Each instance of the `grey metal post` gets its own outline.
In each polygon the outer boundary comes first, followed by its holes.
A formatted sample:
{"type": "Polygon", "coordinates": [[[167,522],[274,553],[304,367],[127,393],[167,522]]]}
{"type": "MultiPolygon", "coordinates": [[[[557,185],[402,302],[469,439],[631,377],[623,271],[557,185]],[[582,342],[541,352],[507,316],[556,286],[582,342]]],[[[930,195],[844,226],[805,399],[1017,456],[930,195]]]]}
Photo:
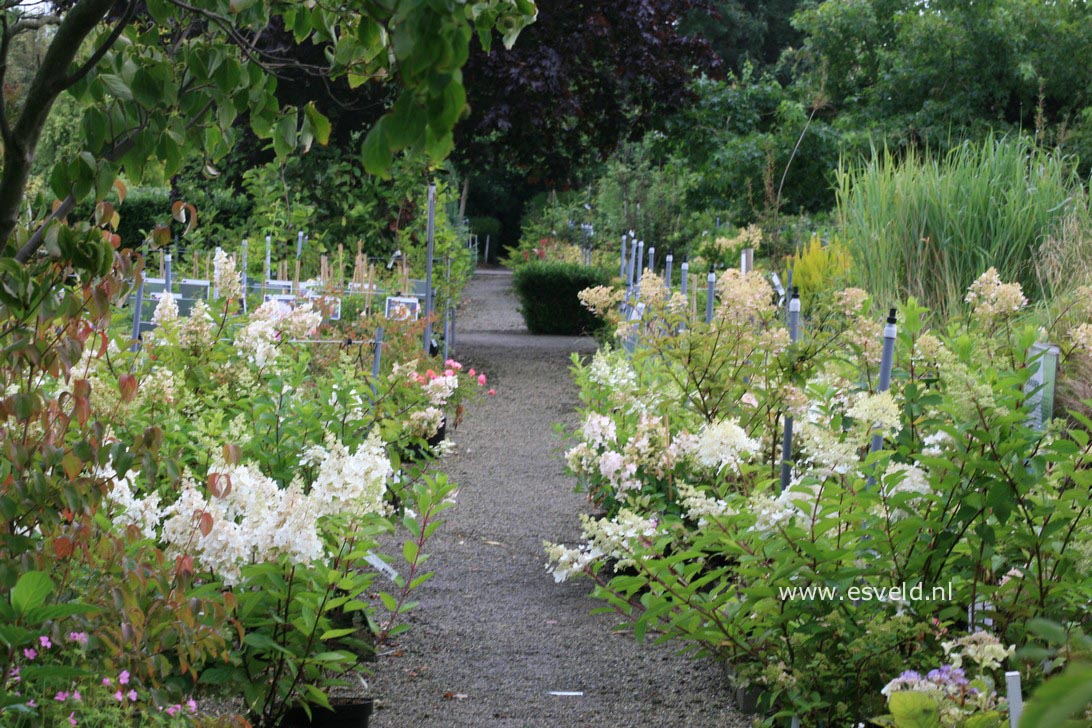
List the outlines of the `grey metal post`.
{"type": "Polygon", "coordinates": [[[621,240],[621,252],[620,275],[621,277],[625,278],[626,274],[627,260],[627,236],[623,233],[621,240]]]}
{"type": "Polygon", "coordinates": [[[648,264],[647,269],[653,272],[655,271],[655,246],[650,246],[648,250],[648,264]]]}
{"type": "Polygon", "coordinates": [[[628,262],[626,278],[627,276],[627,294],[633,290],[635,274],[637,253],[637,246],[631,242],[630,251],[630,259],[628,262]]]}
{"type": "Polygon", "coordinates": [[[450,350],[453,355],[456,351],[456,330],[457,308],[453,304],[451,307],[451,328],[450,332],[451,340],[450,350]]]}
{"type": "Polygon", "coordinates": [[[266,243],[264,268],[263,290],[266,281],[270,280],[271,266],[271,235],[266,235],[266,243]]]}
{"type": "Polygon", "coordinates": [[[1019,671],[1006,671],[1005,676],[1007,694],[1009,710],[1009,720],[1010,728],[1018,728],[1023,710],[1023,701],[1021,681],[1021,677],[1019,671]]]}
{"type": "Polygon", "coordinates": [[[744,248],[741,253],[741,271],[745,274],[752,272],[754,269],[754,248],[744,248]]]}
{"type": "MultiPolygon", "coordinates": [[[[791,268],[787,270],[787,274],[785,284],[785,290],[789,292],[793,291],[793,271],[791,268]]],[[[791,296],[788,296],[785,303],[786,307],[786,312],[791,296]]]]}
{"type": "Polygon", "coordinates": [[[374,349],[371,388],[374,396],[377,390],[376,384],[380,373],[384,331],[382,327],[378,327],[376,331],[374,343],[374,349]]]}
{"type": "Polygon", "coordinates": [[[304,234],[302,230],[298,231],[297,244],[296,260],[301,259],[304,240],[304,234]]]}
{"type": "Polygon", "coordinates": [[[142,277],[135,294],[133,317],[134,317],[132,331],[133,343],[131,347],[131,351],[136,352],[139,348],[140,326],[144,295],[144,279],[142,277]]]}
{"type": "Polygon", "coordinates": [[[431,318],[433,311],[433,301],[432,280],[435,237],[435,223],[436,189],[434,184],[429,186],[428,191],[427,226],[427,239],[425,312],[426,321],[423,336],[423,345],[426,356],[430,353],[432,333],[431,318]]]}
{"type": "MultiPolygon", "coordinates": [[[[213,273],[213,278],[210,282],[211,292],[211,298],[215,300],[219,298],[219,293],[218,288],[216,285],[216,280],[215,269],[213,273]]],[[[222,250],[221,246],[216,246],[215,250],[214,259],[215,261],[215,254],[219,254],[222,250]]]]}
{"type": "MultiPolygon", "coordinates": [[[[878,388],[877,392],[887,392],[890,386],[893,364],[893,357],[895,341],[897,337],[896,311],[893,307],[889,312],[884,331],[884,341],[881,359],[878,388]]],[[[870,452],[877,452],[882,448],[883,440],[883,434],[875,433],[872,438],[870,452]]]]}
{"type": "Polygon", "coordinates": [[[644,241],[640,239],[637,243],[637,249],[635,265],[635,284],[639,285],[642,275],[644,264],[644,241]]]}
{"type": "MultiPolygon", "coordinates": [[[[791,480],[792,466],[792,451],[794,419],[790,416],[785,416],[785,422],[782,448],[781,471],[781,487],[782,493],[787,489],[791,480]]],[[[791,343],[797,343],[799,336],[800,302],[798,288],[793,288],[789,303],[789,334],[791,343]]]]}
{"type": "Polygon", "coordinates": [[[669,253],[666,255],[665,262],[665,282],[668,292],[670,292],[672,285],[672,277],[673,255],[669,253]]]}
{"type": "Polygon", "coordinates": [[[485,245],[483,260],[483,263],[488,264],[489,262],[490,249],[491,239],[491,234],[487,234],[485,245]]]}
{"type": "Polygon", "coordinates": [[[241,274],[242,296],[242,306],[244,313],[247,312],[248,275],[247,271],[248,263],[248,240],[243,238],[241,248],[241,274]]]}
{"type": "Polygon", "coordinates": [[[690,308],[688,296],[689,276],[689,262],[685,257],[680,270],[680,292],[683,299],[683,320],[679,325],[679,331],[685,330],[687,325],[686,323],[689,318],[690,312],[690,308]]]}
{"type": "Polygon", "coordinates": [[[1033,429],[1043,432],[1053,416],[1058,362],[1060,354],[1060,347],[1047,343],[1035,343],[1029,348],[1028,361],[1031,376],[1024,385],[1024,390],[1027,395],[1028,418],[1027,425],[1033,429]]]}
{"type": "Polygon", "coordinates": [[[165,292],[172,293],[172,254],[168,252],[164,256],[164,288],[165,292]]]}
{"type": "Polygon", "coordinates": [[[717,278],[714,271],[710,270],[707,277],[707,291],[706,314],[705,320],[707,324],[711,323],[714,311],[715,287],[717,278]]]}

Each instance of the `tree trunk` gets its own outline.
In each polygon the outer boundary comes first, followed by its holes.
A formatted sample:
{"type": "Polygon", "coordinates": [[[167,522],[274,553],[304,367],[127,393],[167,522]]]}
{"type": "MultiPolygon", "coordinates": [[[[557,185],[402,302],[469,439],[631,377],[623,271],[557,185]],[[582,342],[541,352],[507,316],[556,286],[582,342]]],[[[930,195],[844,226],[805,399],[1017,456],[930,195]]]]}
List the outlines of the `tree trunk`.
{"type": "MultiPolygon", "coordinates": [[[[42,130],[57,97],[65,88],[69,80],[68,72],[87,37],[99,24],[113,5],[114,0],[79,0],[64,16],[30,85],[23,108],[16,122],[5,136],[3,171],[0,175],[0,254],[7,254],[11,236],[17,224],[37,146],[42,130]]],[[[6,64],[8,59],[4,57],[0,62],[6,64]]]]}

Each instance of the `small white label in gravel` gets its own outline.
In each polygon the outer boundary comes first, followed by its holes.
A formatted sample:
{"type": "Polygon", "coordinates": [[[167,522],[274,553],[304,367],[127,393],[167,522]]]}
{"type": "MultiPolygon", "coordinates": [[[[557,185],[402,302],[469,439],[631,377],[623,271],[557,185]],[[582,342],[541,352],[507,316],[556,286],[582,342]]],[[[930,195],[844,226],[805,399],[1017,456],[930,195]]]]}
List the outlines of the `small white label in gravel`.
{"type": "Polygon", "coordinates": [[[370,551],[364,556],[364,560],[371,565],[378,571],[387,577],[390,581],[396,581],[399,575],[397,571],[374,553],[370,551]]]}
{"type": "Polygon", "coordinates": [[[583,691],[550,691],[549,694],[555,696],[577,696],[581,697],[584,695],[583,691]]]}

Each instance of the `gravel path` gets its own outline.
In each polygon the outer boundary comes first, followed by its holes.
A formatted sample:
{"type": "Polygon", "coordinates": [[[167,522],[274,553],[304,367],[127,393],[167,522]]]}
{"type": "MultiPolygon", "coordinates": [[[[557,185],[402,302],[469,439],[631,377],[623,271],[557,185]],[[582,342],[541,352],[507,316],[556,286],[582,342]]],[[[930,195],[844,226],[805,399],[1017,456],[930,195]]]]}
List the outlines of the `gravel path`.
{"type": "Polygon", "coordinates": [[[461,486],[457,503],[428,549],[436,576],[417,593],[422,604],[411,620],[413,629],[401,638],[395,655],[381,658],[371,687],[380,704],[371,724],[379,727],[460,726],[731,726],[749,726],[749,720],[733,710],[718,665],[678,655],[675,645],[638,645],[629,634],[612,634],[613,617],[590,613],[604,603],[590,598],[588,580],[557,584],[544,569],[543,540],[575,543],[579,537],[578,513],[588,505],[564,473],[561,441],[553,432],[554,422],[573,423],[577,396],[568,371],[570,353],[591,354],[596,347],[590,338],[529,336],[517,311],[508,272],[481,270],[469,286],[457,341],[459,359],[487,373],[498,394],[474,406],[454,437],[458,447],[444,465],[451,478],[461,486]],[[550,691],[580,691],[583,696],[553,696],[550,691]]]}

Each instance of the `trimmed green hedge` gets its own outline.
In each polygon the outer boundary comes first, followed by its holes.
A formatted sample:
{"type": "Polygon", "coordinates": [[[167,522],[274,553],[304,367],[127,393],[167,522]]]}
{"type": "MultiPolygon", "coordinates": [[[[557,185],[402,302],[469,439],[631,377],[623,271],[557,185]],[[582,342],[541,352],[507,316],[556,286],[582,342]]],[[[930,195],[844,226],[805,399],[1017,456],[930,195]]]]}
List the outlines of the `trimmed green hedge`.
{"type": "Polygon", "coordinates": [[[517,269],[513,277],[515,290],[520,302],[520,310],[529,331],[534,334],[568,335],[595,334],[605,323],[582,306],[577,296],[578,292],[588,287],[610,284],[611,274],[606,270],[574,263],[542,262],[533,262],[517,269]]]}

